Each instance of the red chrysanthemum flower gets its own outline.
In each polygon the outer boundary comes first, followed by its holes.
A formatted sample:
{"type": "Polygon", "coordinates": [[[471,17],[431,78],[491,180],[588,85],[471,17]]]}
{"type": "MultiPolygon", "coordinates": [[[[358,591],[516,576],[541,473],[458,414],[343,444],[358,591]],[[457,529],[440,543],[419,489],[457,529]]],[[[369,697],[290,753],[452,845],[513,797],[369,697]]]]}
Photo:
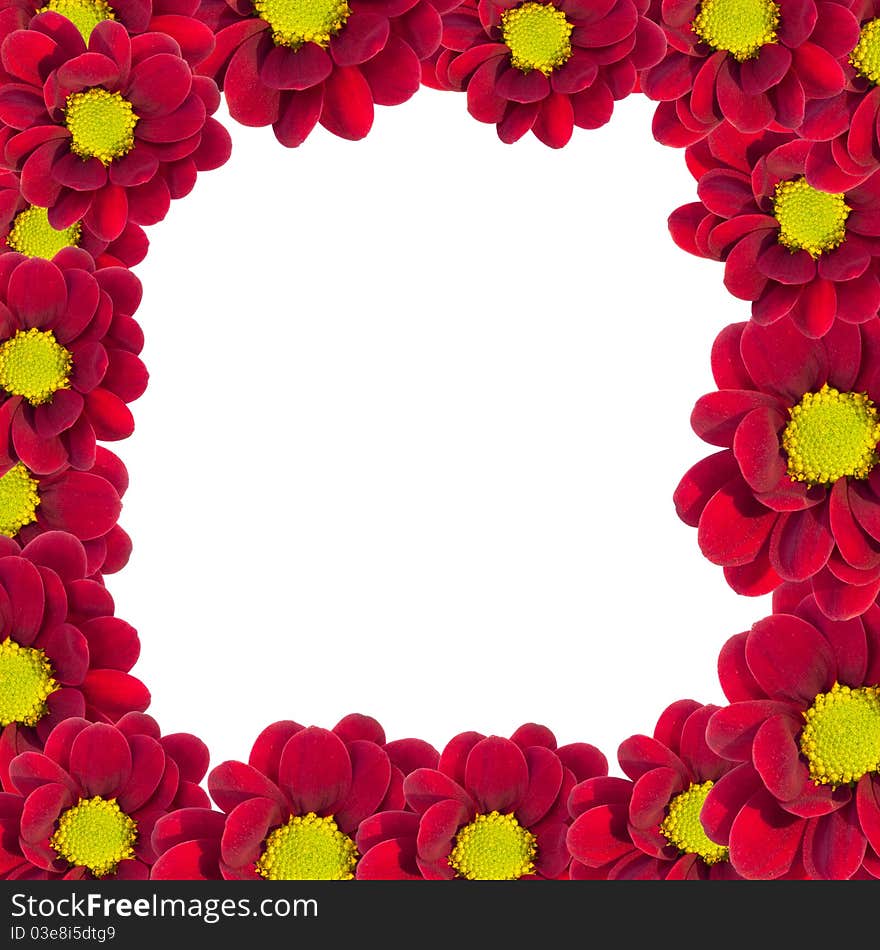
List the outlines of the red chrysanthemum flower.
{"type": "Polygon", "coordinates": [[[455,6],[456,0],[320,0],[311,4],[297,0],[202,0],[199,14],[216,32],[216,48],[197,70],[215,79],[224,93],[231,117],[247,126],[272,126],[277,140],[287,147],[299,147],[318,123],[339,137],[354,140],[364,138],[373,124],[374,104],[392,106],[408,100],[419,88],[422,62],[438,49],[441,33],[440,14],[455,6]]]}
{"type": "Polygon", "coordinates": [[[806,102],[836,96],[845,86],[843,62],[858,38],[858,22],[846,5],[812,0],[669,0],[656,6],[670,48],[661,62],[641,74],[642,89],[649,98],[659,101],[653,124],[654,137],[661,143],[678,147],[694,143],[725,120],[742,132],[753,133],[775,126],[795,130],[802,124],[806,102]]]}
{"type": "Polygon", "coordinates": [[[880,168],[880,90],[876,85],[880,77],[880,2],[876,0],[854,0],[851,8],[858,21],[860,32],[852,42],[849,52],[843,63],[847,81],[844,91],[833,97],[808,103],[803,124],[798,128],[798,134],[813,143],[806,161],[806,177],[814,187],[831,192],[845,191],[859,184],[880,168]]]}
{"type": "Polygon", "coordinates": [[[83,471],[94,466],[96,440],[117,441],[130,435],[135,424],[127,404],[142,395],[147,383],[147,372],[138,355],[144,339],[131,315],[140,303],[141,282],[126,268],[105,268],[92,273],[80,266],[89,256],[70,248],[50,261],[9,253],[0,255],[0,424],[0,464],[5,470],[20,461],[34,474],[53,474],[68,465],[83,471]]]}
{"type": "Polygon", "coordinates": [[[437,768],[417,768],[405,779],[404,790],[410,811],[389,809],[362,822],[356,842],[363,855],[357,870],[358,879],[496,880],[566,878],[570,859],[564,840],[570,820],[567,808],[568,795],[577,783],[589,777],[607,774],[607,760],[596,747],[581,742],[557,748],[555,736],[543,726],[525,724],[509,739],[467,731],[454,737],[443,750],[437,768]]]}
{"type": "Polygon", "coordinates": [[[159,857],[152,871],[153,879],[352,879],[359,856],[354,840],[361,822],[375,812],[404,807],[403,780],[412,770],[437,764],[438,752],[423,740],[405,739],[386,742],[384,730],[375,719],[357,714],[345,717],[332,731],[314,727],[305,728],[292,721],[275,722],[258,736],[247,763],[229,761],[215,768],[209,776],[209,791],[222,812],[203,807],[184,807],[157,822],[152,843],[159,857]]]}
{"type": "Polygon", "coordinates": [[[141,262],[146,255],[149,243],[144,230],[138,225],[128,222],[119,237],[111,242],[102,240],[79,221],[62,230],[53,228],[48,222],[48,209],[28,204],[21,194],[19,175],[9,171],[0,171],[0,253],[15,252],[28,257],[38,257],[49,260],[68,247],[77,247],[87,252],[94,261],[93,265],[85,265],[86,269],[116,266],[132,267],[141,262]]]}
{"type": "Polygon", "coordinates": [[[82,545],[71,534],[49,531],[20,550],[6,539],[0,539],[0,676],[0,783],[6,789],[9,762],[20,751],[41,748],[50,731],[61,721],[72,716],[98,721],[115,721],[127,712],[143,712],[151,699],[142,682],[128,674],[139,656],[140,646],[136,630],[113,614],[113,602],[96,581],[88,579],[86,555],[82,545]]]}
{"type": "Polygon", "coordinates": [[[857,616],[871,605],[880,590],[880,469],[876,469],[880,422],[875,400],[880,400],[880,324],[877,320],[858,326],[839,322],[818,342],[805,338],[787,318],[765,328],[752,323],[730,325],[718,335],[712,350],[712,368],[719,390],[699,398],[691,417],[692,428],[705,442],[725,448],[695,464],[685,475],[673,495],[677,513],[684,522],[698,528],[698,542],[705,557],[724,568],[726,580],[736,592],[754,596],[770,592],[784,581],[808,581],[825,615],[841,620],[857,616]]]}
{"type": "Polygon", "coordinates": [[[210,78],[194,76],[174,39],[163,33],[144,33],[131,38],[120,23],[106,20],[94,27],[87,49],[77,29],[67,18],[51,12],[35,16],[28,30],[16,30],[3,40],[0,56],[9,80],[0,87],[0,121],[6,125],[0,136],[8,168],[21,171],[21,190],[28,203],[47,208],[49,224],[64,230],[80,220],[103,241],[113,241],[121,235],[127,222],[152,225],[166,216],[171,200],[191,191],[198,171],[216,167],[227,160],[231,146],[228,134],[211,116],[219,104],[219,92],[210,78]]]}
{"type": "Polygon", "coordinates": [[[880,875],[880,608],[872,607],[863,616],[843,623],[828,621],[810,595],[790,614],[775,614],[756,623],[750,631],[733,636],[722,649],[717,665],[722,687],[731,704],[714,713],[707,726],[708,745],[736,765],[711,788],[701,817],[711,837],[729,847],[730,861],[744,878],[770,879],[789,876],[828,880],[880,875]]]}
{"type": "Polygon", "coordinates": [[[880,299],[880,216],[876,211],[880,190],[880,173],[842,194],[817,191],[805,179],[805,162],[811,145],[804,140],[769,134],[750,142],[724,128],[688,157],[697,181],[700,201],[679,207],[669,218],[669,230],[678,245],[692,254],[725,262],[724,284],[736,297],[752,301],[752,319],[766,325],[788,314],[800,330],[810,337],[821,337],[837,319],[857,324],[876,317],[880,299]]]}
{"type": "Polygon", "coordinates": [[[128,473],[120,459],[102,446],[96,446],[96,463],[87,473],[67,468],[48,476],[35,475],[20,462],[0,471],[0,535],[24,545],[47,531],[63,531],[71,534],[83,543],[87,558],[87,575],[115,573],[126,564],[131,550],[131,543],[127,534],[117,523],[121,505],[121,498],[128,486],[128,473]]]}
{"type": "Polygon", "coordinates": [[[151,843],[152,830],[158,818],[176,806],[176,801],[202,800],[191,793],[192,776],[203,775],[207,764],[207,749],[198,738],[184,733],[162,738],[153,719],[141,716],[120,721],[116,726],[77,718],[66,719],[49,734],[42,752],[30,751],[19,754],[10,765],[11,790],[0,795],[0,877],[7,879],[104,879],[147,879],[155,856],[151,843]]]}
{"type": "Polygon", "coordinates": [[[87,44],[94,26],[106,20],[118,20],[131,35],[153,32],[168,34],[178,43],[183,57],[193,67],[213,51],[214,39],[211,29],[194,17],[199,7],[198,0],[113,0],[112,4],[103,0],[0,0],[0,40],[9,33],[19,29],[27,29],[35,16],[43,12],[52,11],[66,17],[76,26],[87,44]]]}
{"type": "Polygon", "coordinates": [[[575,126],[592,130],[610,121],[614,102],[625,97],[637,88],[637,71],[656,63],[666,51],[662,31],[646,16],[648,0],[604,0],[595,3],[588,0],[482,0],[478,6],[464,5],[444,16],[443,53],[433,66],[435,83],[450,89],[467,90],[468,111],[479,121],[495,124],[500,140],[511,144],[530,130],[544,143],[557,149],[568,142],[575,126]]]}
{"type": "Polygon", "coordinates": [[[740,877],[729,863],[727,848],[709,839],[699,817],[702,806],[712,787],[733,765],[708,748],[705,738],[706,723],[718,707],[681,699],[664,709],[651,736],[635,735],[624,741],[618,749],[618,761],[628,779],[606,776],[591,778],[575,786],[568,800],[573,822],[567,833],[567,845],[572,856],[571,879],[641,879],[645,880],[732,879],[740,877]]]}

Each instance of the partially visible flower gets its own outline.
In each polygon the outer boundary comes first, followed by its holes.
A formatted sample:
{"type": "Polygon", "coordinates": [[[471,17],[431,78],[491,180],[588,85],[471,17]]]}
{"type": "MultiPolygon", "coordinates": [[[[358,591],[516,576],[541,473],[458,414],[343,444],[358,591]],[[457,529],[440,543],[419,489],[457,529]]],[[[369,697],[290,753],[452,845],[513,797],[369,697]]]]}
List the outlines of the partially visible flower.
{"type": "Polygon", "coordinates": [[[440,55],[433,67],[437,85],[467,92],[468,110],[479,121],[495,124],[499,139],[510,144],[531,131],[545,144],[558,149],[568,142],[575,126],[594,129],[610,121],[615,100],[623,99],[637,88],[637,72],[657,62],[666,50],[662,31],[646,16],[648,1],[618,0],[598,5],[579,0],[486,0],[478,5],[461,5],[444,16],[443,48],[451,52],[440,55]]]}
{"type": "Polygon", "coordinates": [[[736,592],[753,596],[771,592],[784,581],[809,581],[819,605],[828,617],[845,621],[870,608],[880,589],[880,501],[877,464],[880,420],[876,403],[880,398],[880,324],[876,320],[857,326],[839,321],[820,341],[807,339],[785,318],[765,328],[752,323],[731,325],[720,333],[712,349],[712,369],[719,389],[698,399],[690,419],[693,430],[705,441],[723,449],[701,460],[684,475],[674,494],[675,509],[684,523],[697,527],[699,548],[709,560],[724,567],[725,578],[736,592]]]}
{"type": "Polygon", "coordinates": [[[769,879],[790,876],[818,879],[845,879],[877,873],[880,848],[880,609],[873,605],[860,617],[842,623],[829,621],[810,595],[789,613],[778,613],[757,622],[749,631],[730,638],[721,650],[717,667],[722,687],[731,704],[713,713],[706,730],[709,747],[735,765],[710,789],[701,817],[711,837],[729,847],[730,861],[744,878],[769,879]]]}
{"type": "Polygon", "coordinates": [[[731,879],[740,877],[730,864],[728,849],[709,838],[701,820],[702,806],[715,783],[733,766],[709,749],[704,736],[707,722],[718,707],[681,699],[667,707],[659,718],[652,736],[634,735],[623,742],[618,751],[619,764],[629,779],[603,776],[588,779],[574,787],[568,800],[573,822],[567,833],[567,843],[573,859],[570,874],[573,879],[646,879],[652,880],[731,879]]]}
{"type": "Polygon", "coordinates": [[[288,148],[301,145],[318,123],[335,135],[354,141],[365,137],[372,126],[375,105],[393,106],[408,100],[419,89],[422,61],[431,58],[439,46],[441,33],[440,14],[456,6],[457,0],[321,0],[310,4],[296,0],[202,0],[198,15],[216,31],[216,48],[197,70],[215,79],[225,96],[231,117],[247,126],[272,126],[276,139],[288,148]]]}
{"type": "Polygon", "coordinates": [[[155,857],[150,838],[157,819],[174,807],[181,784],[181,775],[197,775],[207,757],[203,742],[187,735],[159,739],[155,722],[146,717],[113,725],[72,717],[59,724],[47,737],[43,751],[25,751],[14,758],[10,766],[10,791],[0,794],[0,876],[5,878],[82,879],[147,879],[155,857]]]}
{"type": "Polygon", "coordinates": [[[728,128],[710,136],[690,163],[698,182],[699,201],[680,207],[668,219],[675,243],[692,254],[725,262],[724,284],[733,295],[752,302],[752,319],[766,325],[788,314],[802,333],[817,338],[828,332],[835,319],[858,324],[875,318],[880,304],[880,222],[876,209],[880,195],[880,172],[842,193],[827,193],[809,185],[805,173],[811,143],[798,138],[771,133],[758,137],[739,136],[728,128]]]}
{"type": "Polygon", "coordinates": [[[138,355],[144,339],[130,315],[140,302],[141,286],[135,275],[125,268],[105,268],[92,273],[81,267],[82,252],[48,261],[12,253],[0,255],[0,303],[4,304],[0,327],[0,463],[6,471],[19,461],[37,475],[52,475],[66,466],[85,471],[95,464],[96,440],[120,440],[131,434],[135,423],[127,404],[142,395],[149,376],[138,355]]]}
{"type": "Polygon", "coordinates": [[[0,254],[10,251],[29,257],[38,257],[49,260],[70,247],[77,247],[87,252],[94,261],[94,267],[122,266],[133,267],[146,257],[149,242],[144,231],[139,225],[128,222],[121,235],[111,242],[101,240],[81,222],[76,222],[66,229],[57,230],[48,223],[48,209],[28,204],[21,194],[19,175],[9,171],[0,171],[0,254]]]}
{"type": "Polygon", "coordinates": [[[0,55],[8,80],[0,88],[0,140],[9,169],[21,172],[21,192],[28,203],[48,209],[48,221],[55,229],[66,229],[80,221],[103,242],[116,241],[129,223],[152,224],[164,219],[172,200],[191,191],[198,171],[217,167],[227,161],[231,147],[228,133],[212,117],[219,104],[219,93],[213,81],[193,74],[173,37],[163,33],[143,33],[131,38],[119,23],[105,19],[93,29],[87,48],[77,28],[65,17],[49,11],[35,16],[27,29],[14,31],[3,40],[0,55]]]}
{"type": "Polygon", "coordinates": [[[725,120],[741,132],[754,133],[774,127],[796,130],[803,122],[806,103],[830,98],[842,92],[846,81],[843,64],[858,38],[858,21],[845,4],[811,0],[685,0],[654,5],[668,40],[668,53],[659,63],[641,74],[642,89],[649,98],[659,101],[652,126],[656,140],[677,147],[693,144],[725,120]]]}
{"type": "Polygon", "coordinates": [[[389,809],[362,822],[356,841],[363,856],[357,870],[358,879],[500,880],[558,878],[567,876],[570,857],[564,842],[570,818],[567,808],[568,795],[578,782],[592,776],[607,774],[607,760],[596,747],[582,742],[557,748],[555,736],[545,727],[530,723],[519,728],[510,739],[467,732],[455,736],[444,748],[437,768],[416,768],[403,782],[409,811],[389,809]]]}
{"type": "Polygon", "coordinates": [[[403,779],[411,770],[436,764],[438,753],[427,743],[413,738],[386,742],[384,730],[374,718],[356,714],[345,717],[332,731],[288,721],[274,722],[258,736],[247,763],[226,761],[212,771],[208,781],[211,796],[221,812],[205,807],[182,807],[157,822],[152,841],[159,856],[152,873],[153,879],[351,879],[360,856],[354,841],[360,822],[378,811],[404,808],[403,779]]]}

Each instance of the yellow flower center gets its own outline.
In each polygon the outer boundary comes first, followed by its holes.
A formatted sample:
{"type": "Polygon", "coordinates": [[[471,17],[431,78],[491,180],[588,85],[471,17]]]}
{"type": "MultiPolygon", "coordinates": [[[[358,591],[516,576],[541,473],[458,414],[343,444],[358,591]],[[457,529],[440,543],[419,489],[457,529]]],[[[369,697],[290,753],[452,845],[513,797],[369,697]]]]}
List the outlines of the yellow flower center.
{"type": "Polygon", "coordinates": [[[272,831],[266,840],[264,850],[256,865],[257,872],[263,877],[270,880],[351,880],[359,856],[354,842],[339,830],[332,816],[320,817],[311,812],[303,816],[294,816],[284,825],[272,831]]]}
{"type": "Polygon", "coordinates": [[[502,814],[496,811],[486,814],[478,814],[474,821],[459,830],[448,861],[458,876],[471,880],[516,880],[523,876],[535,873],[533,861],[537,849],[536,836],[521,826],[513,814],[502,814]]]}
{"type": "Polygon", "coordinates": [[[329,45],[331,37],[339,33],[345,25],[351,13],[347,0],[254,0],[254,8],[258,16],[270,25],[275,44],[296,50],[309,41],[326,49],[329,45]]]}
{"type": "Polygon", "coordinates": [[[846,234],[845,223],[851,210],[845,203],[843,193],[838,194],[821,191],[807,184],[804,177],[777,184],[773,201],[773,212],[780,226],[778,242],[793,251],[800,249],[806,250],[815,258],[825,251],[833,250],[843,242],[846,234]]]}
{"type": "Polygon", "coordinates": [[[700,784],[692,783],[686,791],[674,797],[667,807],[667,814],[660,826],[660,831],[669,842],[684,854],[696,854],[708,865],[728,860],[729,848],[714,843],[707,835],[700,818],[701,809],[714,783],[710,780],[700,784]]]}
{"type": "Polygon", "coordinates": [[[573,28],[562,11],[549,3],[527,2],[515,8],[503,12],[501,16],[502,39],[511,51],[511,65],[526,73],[536,68],[547,77],[570,58],[572,52],[570,38],[573,28]]]}
{"type": "Polygon", "coordinates": [[[59,856],[73,865],[87,868],[94,876],[99,878],[115,872],[120,862],[134,857],[133,846],[137,836],[137,825],[131,818],[120,810],[115,798],[107,799],[96,796],[91,799],[80,799],[77,805],[65,810],[59,818],[57,829],[50,840],[50,844],[59,856]]]}
{"type": "Polygon", "coordinates": [[[48,209],[36,206],[31,206],[17,215],[6,239],[9,248],[28,257],[35,257],[50,260],[63,248],[77,246],[81,236],[82,228],[81,223],[77,222],[65,229],[57,230],[50,225],[48,219],[48,209]]]}
{"type": "Polygon", "coordinates": [[[810,775],[815,784],[828,784],[834,786],[857,781],[868,772],[880,772],[880,687],[851,688],[835,683],[830,692],[818,694],[812,706],[803,714],[806,722],[800,737],[800,751],[808,759],[810,775]]]}
{"type": "Polygon", "coordinates": [[[21,528],[36,521],[36,509],[40,503],[37,480],[33,479],[23,463],[17,463],[0,478],[0,535],[12,538],[16,536],[21,528]]]}
{"type": "Polygon", "coordinates": [[[48,402],[57,390],[69,388],[69,374],[72,364],[71,354],[56,342],[53,331],[41,331],[34,328],[26,331],[18,331],[15,336],[0,345],[0,385],[8,394],[23,396],[34,406],[48,402]]]}
{"type": "Polygon", "coordinates": [[[880,438],[880,424],[876,407],[865,393],[841,393],[826,383],[818,393],[806,393],[798,404],[789,410],[790,419],[782,435],[782,446],[788,456],[788,474],[792,480],[807,482],[812,485],[833,483],[843,476],[866,479],[877,462],[876,446],[880,438]]]}
{"type": "Polygon", "coordinates": [[[763,46],[777,41],[776,29],[780,20],[780,6],[771,0],[702,0],[698,13],[691,25],[695,35],[714,49],[730,52],[739,62],[755,57],[763,46]]]}
{"type": "Polygon", "coordinates": [[[880,19],[871,19],[861,29],[859,41],[849,56],[849,61],[858,73],[873,83],[880,81],[880,19]]]}
{"type": "Polygon", "coordinates": [[[70,20],[79,31],[87,45],[94,26],[103,21],[115,19],[115,14],[105,0],[49,0],[48,4],[36,12],[54,11],[70,20]]]}
{"type": "Polygon", "coordinates": [[[96,87],[67,97],[65,108],[66,126],[72,135],[71,151],[83,159],[96,157],[105,165],[126,155],[134,146],[134,130],[139,117],[134,113],[132,104],[119,93],[112,93],[100,87],[96,87]]]}
{"type": "Polygon", "coordinates": [[[23,647],[9,637],[0,643],[0,726],[4,727],[16,722],[28,726],[35,726],[47,711],[46,701],[49,695],[58,689],[59,685],[53,677],[53,670],[44,652],[39,649],[23,647]]]}

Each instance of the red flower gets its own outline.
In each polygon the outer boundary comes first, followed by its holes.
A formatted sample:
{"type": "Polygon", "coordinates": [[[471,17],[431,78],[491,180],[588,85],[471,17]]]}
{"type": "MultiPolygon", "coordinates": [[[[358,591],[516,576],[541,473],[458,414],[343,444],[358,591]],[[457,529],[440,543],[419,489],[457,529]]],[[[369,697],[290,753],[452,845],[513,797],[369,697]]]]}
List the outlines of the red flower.
{"type": "Polygon", "coordinates": [[[45,532],[58,530],[68,532],[81,541],[87,555],[87,575],[114,573],[124,566],[130,554],[131,543],[125,531],[116,524],[121,507],[121,498],[128,486],[128,474],[122,461],[102,446],[97,446],[95,465],[86,473],[67,468],[51,476],[35,476],[20,462],[0,474],[0,535],[13,538],[22,546],[45,532]]]}
{"type": "Polygon", "coordinates": [[[228,761],[215,768],[209,776],[209,790],[221,813],[204,807],[184,807],[157,822],[152,841],[159,858],[152,871],[153,879],[342,879],[352,877],[359,856],[353,838],[362,820],[379,811],[404,808],[403,779],[411,770],[436,763],[439,753],[422,740],[406,739],[386,743],[384,730],[375,719],[357,714],[345,717],[332,731],[284,720],[268,726],[255,741],[248,764],[228,761]]]}
{"type": "Polygon", "coordinates": [[[558,748],[554,736],[547,728],[529,723],[519,728],[510,740],[469,731],[456,736],[445,746],[437,768],[417,768],[403,782],[407,804],[413,811],[391,810],[376,814],[362,823],[356,841],[363,855],[357,870],[358,879],[419,879],[448,880],[456,878],[492,880],[559,878],[566,876],[570,859],[564,840],[570,820],[566,805],[569,794],[579,780],[607,773],[607,760],[597,748],[581,742],[558,748]]]}
{"type": "Polygon", "coordinates": [[[51,12],[35,16],[28,30],[16,30],[4,39],[0,52],[9,79],[0,90],[0,121],[6,124],[0,136],[9,168],[21,171],[21,190],[28,203],[48,208],[50,225],[61,230],[80,220],[102,240],[110,242],[121,236],[127,222],[152,225],[165,217],[172,199],[189,193],[199,170],[217,167],[229,158],[229,135],[211,116],[220,102],[215,83],[204,77],[194,77],[175,40],[163,33],[146,33],[130,38],[121,23],[104,20],[93,29],[87,50],[79,31],[67,18],[51,12]]]}
{"type": "Polygon", "coordinates": [[[309,7],[292,0],[203,0],[198,14],[216,31],[216,50],[199,67],[199,72],[215,78],[224,92],[231,117],[247,126],[271,126],[278,141],[291,148],[302,144],[317,123],[340,137],[355,140],[365,137],[372,125],[375,105],[397,105],[411,98],[420,84],[420,61],[431,57],[440,44],[440,15],[455,4],[453,0],[324,0],[309,7]]]}
{"type": "Polygon", "coordinates": [[[880,426],[874,401],[880,399],[880,323],[876,320],[858,327],[840,322],[820,341],[808,340],[786,318],[766,328],[750,323],[731,325],[721,332],[713,345],[712,368],[719,390],[699,398],[691,417],[692,428],[705,442],[725,448],[694,465],[683,478],[673,495],[678,515],[687,524],[697,527],[700,549],[710,561],[724,566],[725,579],[738,594],[757,595],[773,591],[782,581],[810,581],[819,606],[830,617],[843,620],[865,612],[880,591],[880,470],[875,471],[880,426]]]}
{"type": "Polygon", "coordinates": [[[852,10],[860,25],[860,34],[852,44],[843,65],[847,81],[845,89],[834,97],[808,103],[803,124],[797,133],[812,143],[806,162],[806,177],[814,187],[833,192],[845,191],[856,186],[880,168],[880,140],[877,127],[880,119],[880,90],[876,86],[880,73],[878,69],[880,49],[880,4],[875,0],[854,0],[852,10]]]}
{"type": "Polygon", "coordinates": [[[92,879],[96,878],[147,879],[155,856],[150,841],[155,820],[174,807],[183,789],[183,800],[189,800],[192,776],[204,774],[208,751],[200,740],[186,733],[160,738],[155,721],[148,717],[121,720],[117,726],[72,717],[57,726],[47,738],[43,752],[27,751],[17,756],[10,765],[11,791],[0,795],[0,877],[7,879],[38,878],[92,879]]]}
{"type": "Polygon", "coordinates": [[[729,846],[731,862],[744,878],[772,879],[788,875],[816,879],[845,879],[880,871],[880,689],[880,609],[872,606],[863,616],[846,622],[829,622],[810,596],[790,614],[777,614],[757,622],[749,632],[733,636],[722,649],[717,665],[722,687],[731,704],[714,713],[707,726],[707,741],[713,750],[737,765],[715,784],[708,796],[701,816],[712,838],[729,846]]]}
{"type": "Polygon", "coordinates": [[[700,819],[702,805],[714,784],[731,768],[731,764],[714,753],[705,742],[706,723],[718,707],[681,699],[668,707],[659,718],[652,737],[636,734],[623,742],[618,751],[618,761],[629,779],[604,776],[591,778],[575,786],[568,800],[573,822],[567,833],[567,844],[573,858],[569,877],[575,879],[647,879],[651,880],[730,879],[739,877],[729,863],[727,849],[708,838],[700,819]]]}
{"type": "Polygon", "coordinates": [[[133,267],[144,259],[149,245],[144,229],[129,221],[118,238],[110,242],[102,240],[81,222],[76,222],[67,229],[56,230],[49,224],[47,209],[31,205],[21,196],[19,176],[14,172],[0,171],[0,254],[12,251],[31,257],[52,259],[62,250],[76,246],[87,252],[94,262],[88,269],[115,266],[133,267]]]}
{"type": "Polygon", "coordinates": [[[18,460],[37,475],[53,474],[68,465],[83,471],[94,466],[96,439],[117,440],[130,436],[135,423],[127,404],[141,396],[147,384],[147,371],[137,355],[144,341],[141,332],[131,316],[140,302],[141,282],[126,268],[104,268],[92,274],[81,265],[92,260],[72,247],[57,255],[53,262],[12,253],[0,255],[0,385],[0,466],[6,471],[18,460]]]}
{"type": "Polygon", "coordinates": [[[57,531],[44,534],[20,550],[7,539],[0,539],[0,603],[5,604],[0,621],[0,781],[8,791],[8,764],[18,752],[41,747],[54,726],[70,716],[113,722],[128,712],[146,710],[150,697],[142,682],[128,674],[140,654],[138,634],[129,624],[113,615],[113,602],[100,584],[87,578],[86,555],[82,545],[72,535],[57,531]]]}
{"type": "Polygon", "coordinates": [[[843,63],[859,36],[856,18],[844,4],[809,0],[701,0],[679,0],[663,3],[660,20],[670,46],[664,59],[641,75],[642,89],[649,98],[660,101],[653,123],[654,137],[663,144],[680,147],[694,143],[725,120],[742,132],[754,133],[774,126],[794,130],[802,124],[806,102],[836,96],[845,86],[843,63]]]}
{"type": "Polygon", "coordinates": [[[511,144],[530,130],[544,143],[556,149],[567,144],[575,127],[594,129],[610,121],[614,101],[633,93],[637,85],[637,71],[658,62],[665,50],[665,39],[656,24],[646,17],[647,0],[604,0],[600,4],[581,0],[482,0],[477,7],[467,3],[444,16],[443,46],[451,52],[441,54],[434,68],[435,84],[458,90],[467,90],[468,111],[479,121],[495,124],[500,140],[511,144]]]}
{"type": "Polygon", "coordinates": [[[678,245],[693,254],[725,262],[724,286],[737,297],[752,301],[752,319],[766,325],[788,314],[802,332],[811,337],[823,336],[837,319],[856,324],[875,318],[880,304],[880,218],[876,210],[880,189],[880,173],[844,193],[834,194],[816,190],[805,180],[805,164],[811,144],[803,140],[769,134],[751,141],[722,129],[689,156],[689,163],[697,178],[700,201],[680,207],[669,217],[670,232],[678,245]]]}

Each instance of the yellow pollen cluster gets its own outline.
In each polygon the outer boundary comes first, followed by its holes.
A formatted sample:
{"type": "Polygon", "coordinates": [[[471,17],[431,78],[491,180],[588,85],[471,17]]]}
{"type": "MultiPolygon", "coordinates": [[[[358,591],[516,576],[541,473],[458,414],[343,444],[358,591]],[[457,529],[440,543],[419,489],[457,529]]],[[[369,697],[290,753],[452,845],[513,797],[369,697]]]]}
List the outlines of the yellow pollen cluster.
{"type": "Polygon", "coordinates": [[[514,880],[536,872],[533,862],[537,849],[536,836],[521,826],[513,814],[502,814],[496,811],[485,814],[478,814],[472,822],[460,829],[456,836],[455,844],[447,860],[458,876],[470,880],[514,880]]]}
{"type": "Polygon", "coordinates": [[[849,61],[858,73],[873,83],[880,81],[880,19],[872,19],[861,28],[859,41],[849,56],[849,61]]]}
{"type": "Polygon", "coordinates": [[[258,16],[269,24],[272,30],[272,37],[275,44],[297,50],[307,41],[327,49],[331,38],[342,30],[351,14],[351,10],[346,0],[254,0],[254,9],[258,16]]]}
{"type": "Polygon", "coordinates": [[[115,798],[105,799],[99,795],[89,799],[80,799],[76,805],[64,811],[59,819],[57,829],[50,840],[50,845],[60,857],[74,866],[87,868],[95,877],[100,878],[115,872],[119,862],[135,857],[133,847],[137,834],[137,824],[119,808],[115,798]]]}
{"type": "Polygon", "coordinates": [[[12,538],[16,536],[21,528],[36,521],[36,510],[40,503],[37,481],[32,477],[23,463],[17,463],[0,478],[0,535],[12,538]]]}
{"type": "Polygon", "coordinates": [[[527,2],[515,8],[503,12],[501,16],[502,39],[511,51],[511,65],[524,72],[536,69],[548,76],[570,58],[572,52],[570,38],[573,28],[562,11],[549,3],[527,2]]]}
{"type": "Polygon", "coordinates": [[[50,260],[63,248],[77,246],[81,237],[82,227],[81,223],[77,222],[65,229],[59,230],[52,227],[48,220],[48,209],[36,206],[31,206],[17,215],[5,241],[10,249],[29,257],[35,257],[50,260]]]}
{"type": "Polygon", "coordinates": [[[843,193],[827,193],[811,187],[803,176],[797,179],[781,182],[776,186],[773,201],[773,212],[780,226],[778,242],[793,252],[802,249],[807,251],[816,259],[823,253],[837,248],[845,240],[846,232],[845,224],[851,210],[845,202],[843,193]]]}
{"type": "Polygon", "coordinates": [[[60,686],[53,677],[53,670],[43,650],[23,646],[8,638],[0,643],[0,726],[4,727],[14,723],[35,726],[47,711],[46,699],[60,686]]]}
{"type": "Polygon", "coordinates": [[[68,96],[65,106],[65,123],[72,136],[70,149],[73,153],[84,159],[95,157],[106,165],[126,155],[134,147],[134,130],[139,118],[134,112],[132,104],[119,93],[112,93],[100,87],[94,88],[68,96]]]}
{"type": "Polygon", "coordinates": [[[695,35],[715,50],[728,51],[739,62],[755,57],[763,46],[777,42],[777,29],[780,19],[780,6],[771,0],[702,0],[698,13],[691,25],[695,35]]]}
{"type": "Polygon", "coordinates": [[[860,479],[866,479],[877,462],[876,446],[880,438],[880,424],[876,407],[865,393],[841,393],[826,383],[819,392],[805,394],[800,403],[789,409],[790,419],[783,433],[782,446],[788,457],[788,473],[791,480],[807,482],[811,485],[830,484],[845,476],[860,479]]]}
{"type": "Polygon", "coordinates": [[[54,11],[64,16],[74,24],[87,44],[94,26],[103,21],[115,19],[115,14],[105,0],[49,0],[48,4],[36,12],[54,11]]]}
{"type": "Polygon", "coordinates": [[[25,397],[31,405],[39,405],[48,402],[57,390],[69,388],[69,375],[72,364],[71,354],[56,342],[53,331],[42,331],[32,328],[26,331],[18,331],[15,336],[0,345],[0,385],[7,393],[25,397]]]}
{"type": "Polygon", "coordinates": [[[660,826],[660,831],[669,842],[684,854],[697,854],[708,866],[729,859],[729,849],[712,841],[707,835],[700,819],[700,812],[713,784],[712,780],[700,784],[692,783],[686,791],[673,798],[667,809],[667,814],[660,826]]]}
{"type": "Polygon", "coordinates": [[[800,750],[808,760],[810,776],[816,785],[825,784],[833,786],[857,782],[865,773],[880,772],[880,688],[875,686],[852,688],[835,683],[830,692],[817,695],[812,706],[804,712],[805,724],[800,737],[800,750]]]}
{"type": "Polygon", "coordinates": [[[351,880],[359,856],[355,844],[348,836],[341,832],[332,816],[320,817],[311,812],[305,815],[292,817],[286,824],[275,829],[266,839],[264,850],[256,864],[257,873],[264,878],[271,880],[351,880]]]}

